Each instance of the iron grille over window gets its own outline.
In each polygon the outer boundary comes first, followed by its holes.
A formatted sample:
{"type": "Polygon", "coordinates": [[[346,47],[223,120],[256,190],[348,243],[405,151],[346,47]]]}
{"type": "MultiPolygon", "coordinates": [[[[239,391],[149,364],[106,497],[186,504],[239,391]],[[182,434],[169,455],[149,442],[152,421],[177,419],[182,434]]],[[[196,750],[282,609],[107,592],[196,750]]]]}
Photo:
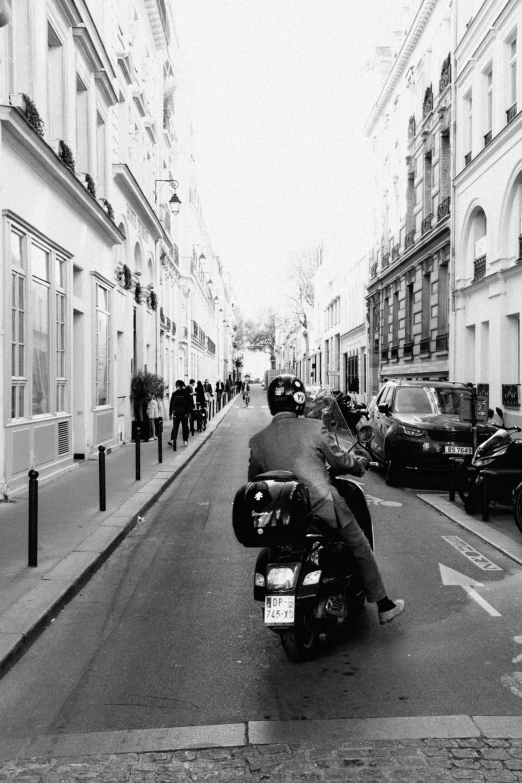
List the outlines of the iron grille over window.
{"type": "Polygon", "coordinates": [[[392,261],[393,261],[399,258],[400,250],[400,244],[396,244],[392,249],[392,254],[391,252],[392,257],[392,261]]]}
{"type": "Polygon", "coordinates": [[[520,406],[520,384],[502,384],[502,402],[503,406],[508,407],[515,407],[520,406]]]}
{"type": "Polygon", "coordinates": [[[414,245],[415,237],[415,231],[414,229],[408,233],[405,238],[405,249],[406,249],[414,245]]]}
{"type": "Polygon", "coordinates": [[[390,253],[388,253],[384,255],[382,261],[382,267],[384,268],[388,266],[389,265],[390,257],[390,253]]]}
{"type": "Polygon", "coordinates": [[[421,226],[421,234],[424,234],[431,230],[432,224],[432,220],[433,216],[431,212],[430,214],[425,217],[422,221],[421,226]]]}
{"type": "Polygon", "coordinates": [[[430,353],[430,337],[421,339],[420,344],[420,352],[421,354],[426,353],[430,353]]]}
{"type": "Polygon", "coordinates": [[[450,214],[450,205],[451,199],[448,195],[441,203],[438,207],[437,212],[437,220],[439,221],[450,214]]]}
{"type": "Polygon", "coordinates": [[[478,258],[474,260],[474,277],[473,282],[476,282],[484,278],[486,274],[486,257],[485,255],[478,258]]]}
{"type": "Polygon", "coordinates": [[[436,340],[436,351],[444,351],[448,350],[448,333],[444,333],[446,334],[437,335],[436,340]]]}
{"type": "Polygon", "coordinates": [[[506,111],[507,119],[507,123],[510,123],[515,117],[517,113],[517,103],[515,103],[506,111]]]}

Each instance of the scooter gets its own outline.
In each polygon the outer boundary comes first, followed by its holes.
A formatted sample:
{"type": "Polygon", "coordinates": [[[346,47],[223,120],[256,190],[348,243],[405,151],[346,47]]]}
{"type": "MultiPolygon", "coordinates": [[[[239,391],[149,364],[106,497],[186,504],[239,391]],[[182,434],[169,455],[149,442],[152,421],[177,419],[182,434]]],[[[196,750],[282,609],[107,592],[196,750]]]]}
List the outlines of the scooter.
{"type": "Polygon", "coordinates": [[[513,471],[513,473],[500,473],[495,476],[495,481],[489,482],[488,493],[490,501],[502,505],[511,506],[513,502],[513,492],[520,481],[522,473],[522,441],[512,438],[510,434],[522,432],[520,426],[504,427],[504,413],[500,408],[496,408],[496,412],[501,422],[496,431],[487,440],[480,444],[471,459],[463,461],[457,470],[456,479],[456,486],[467,513],[472,514],[476,512],[481,503],[484,477],[481,471],[485,468],[499,470],[513,471]]]}
{"type": "MultiPolygon", "coordinates": [[[[346,545],[327,523],[312,515],[307,487],[288,471],[271,471],[257,475],[255,480],[240,488],[236,494],[233,506],[233,527],[237,539],[244,547],[263,547],[257,558],[254,579],[254,600],[263,604],[263,615],[265,626],[280,636],[282,646],[289,659],[296,662],[309,660],[317,655],[322,642],[332,638],[336,628],[347,624],[364,606],[365,596],[357,566],[346,545]]],[[[362,489],[345,474],[330,469],[330,476],[333,484],[347,503],[373,548],[373,531],[371,518],[362,489]]],[[[353,447],[368,444],[374,436],[371,427],[361,427],[353,447]]]]}
{"type": "Polygon", "coordinates": [[[352,401],[349,395],[344,395],[340,392],[333,392],[336,402],[350,432],[355,435],[358,425],[362,418],[370,419],[366,404],[352,401]]]}

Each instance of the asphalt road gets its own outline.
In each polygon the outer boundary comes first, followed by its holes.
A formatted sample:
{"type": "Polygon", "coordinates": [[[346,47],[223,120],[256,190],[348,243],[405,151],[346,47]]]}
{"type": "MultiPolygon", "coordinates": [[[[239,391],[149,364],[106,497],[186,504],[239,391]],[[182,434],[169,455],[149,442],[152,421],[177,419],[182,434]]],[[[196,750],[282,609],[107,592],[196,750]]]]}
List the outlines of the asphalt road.
{"type": "Polygon", "coordinates": [[[362,480],[375,523],[377,555],[390,596],[406,598],[406,613],[384,629],[378,625],[376,607],[369,604],[354,624],[314,662],[296,665],[286,659],[277,636],[263,627],[261,609],[252,601],[252,581],[256,550],[244,550],[236,541],[231,530],[231,506],[235,491],[245,481],[249,436],[270,420],[260,387],[253,387],[251,408],[246,409],[240,399],[197,456],[81,592],[63,611],[0,683],[0,730],[3,737],[180,726],[262,720],[466,714],[483,715],[518,715],[522,707],[522,622],[520,618],[521,568],[419,500],[414,491],[387,487],[379,474],[369,473],[362,480]],[[483,585],[444,585],[440,565],[446,581],[475,580],[483,585]],[[462,553],[463,543],[472,546],[484,558],[462,553]]]}

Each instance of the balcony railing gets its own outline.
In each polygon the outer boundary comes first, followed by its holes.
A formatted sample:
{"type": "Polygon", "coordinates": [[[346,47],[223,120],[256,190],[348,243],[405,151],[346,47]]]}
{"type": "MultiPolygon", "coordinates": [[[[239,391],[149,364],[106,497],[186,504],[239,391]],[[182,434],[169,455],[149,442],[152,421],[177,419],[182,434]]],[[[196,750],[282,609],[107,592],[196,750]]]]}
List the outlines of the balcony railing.
{"type": "Polygon", "coordinates": [[[431,85],[426,89],[423,104],[423,118],[426,118],[429,113],[433,110],[433,94],[432,87],[431,85]]]}
{"type": "Polygon", "coordinates": [[[408,140],[412,140],[415,136],[416,130],[416,125],[415,116],[411,115],[409,119],[408,130],[408,140]]]}
{"type": "Polygon", "coordinates": [[[370,273],[370,277],[373,278],[377,275],[377,263],[375,263],[371,265],[370,273]]]}
{"type": "Polygon", "coordinates": [[[484,396],[489,397],[489,384],[485,384],[477,383],[477,395],[480,396],[484,396]]]}
{"type": "Polygon", "coordinates": [[[448,351],[448,333],[444,333],[446,334],[441,334],[436,336],[436,351],[448,351]]]}
{"type": "Polygon", "coordinates": [[[388,348],[382,348],[381,351],[381,361],[386,362],[388,361],[388,348]]]}
{"type": "Polygon", "coordinates": [[[481,280],[485,277],[486,273],[486,254],[474,260],[474,274],[473,283],[481,280]]]}
{"type": "Polygon", "coordinates": [[[520,406],[520,384],[502,384],[502,402],[503,406],[508,407],[515,407],[520,406]]]}
{"type": "Polygon", "coordinates": [[[405,241],[404,243],[405,249],[406,249],[414,245],[415,239],[415,229],[414,229],[408,233],[405,237],[405,241]]]}
{"type": "Polygon", "coordinates": [[[423,354],[428,354],[431,352],[430,347],[430,338],[428,337],[429,338],[424,338],[420,340],[420,353],[423,354]]]}
{"type": "Polygon", "coordinates": [[[413,355],[414,342],[412,339],[411,341],[405,342],[403,348],[403,354],[405,358],[408,357],[412,357],[413,355]]]}
{"type": "Polygon", "coordinates": [[[449,216],[450,212],[450,207],[451,199],[449,196],[444,199],[438,207],[437,212],[437,220],[440,221],[445,217],[449,216]]]}
{"type": "Polygon", "coordinates": [[[431,231],[433,214],[431,213],[425,217],[422,221],[421,226],[421,235],[423,235],[429,231],[430,229],[431,231]]]}
{"type": "Polygon", "coordinates": [[[441,75],[439,82],[439,92],[442,93],[445,89],[451,82],[451,55],[449,55],[444,61],[442,68],[441,75]]]}
{"type": "Polygon", "coordinates": [[[522,234],[520,234],[518,238],[518,254],[517,263],[522,263],[522,234]]]}
{"type": "Polygon", "coordinates": [[[470,150],[465,156],[465,166],[469,165],[472,159],[472,153],[470,150]]]}
{"type": "Polygon", "coordinates": [[[515,102],[506,112],[507,120],[507,124],[509,124],[515,117],[517,113],[517,103],[515,102]]]}
{"type": "Polygon", "coordinates": [[[492,139],[492,132],[491,130],[489,131],[484,136],[484,146],[488,146],[490,143],[492,139]]]}
{"type": "Polygon", "coordinates": [[[392,261],[392,262],[398,259],[400,254],[400,244],[396,244],[392,249],[391,253],[392,261]]]}
{"type": "Polygon", "coordinates": [[[391,348],[391,361],[398,360],[398,355],[399,349],[397,345],[393,345],[391,348]]]}
{"type": "Polygon", "coordinates": [[[388,266],[390,261],[390,253],[385,253],[387,254],[383,255],[382,262],[382,268],[384,268],[388,266]]]}

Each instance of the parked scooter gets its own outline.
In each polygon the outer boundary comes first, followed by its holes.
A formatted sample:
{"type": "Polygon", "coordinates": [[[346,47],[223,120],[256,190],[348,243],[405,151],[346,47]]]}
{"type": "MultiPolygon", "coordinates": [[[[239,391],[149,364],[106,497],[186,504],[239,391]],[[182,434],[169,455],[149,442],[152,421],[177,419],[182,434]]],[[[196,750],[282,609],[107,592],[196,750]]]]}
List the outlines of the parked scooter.
{"type": "Polygon", "coordinates": [[[342,415],[350,432],[355,435],[357,430],[357,426],[364,417],[367,421],[369,417],[367,406],[363,403],[359,403],[351,399],[350,395],[345,395],[338,391],[333,391],[333,395],[338,405],[342,415]]]}
{"type": "MultiPolygon", "coordinates": [[[[330,637],[336,627],[349,623],[352,617],[364,607],[365,597],[357,566],[346,545],[326,522],[312,515],[307,487],[288,471],[270,471],[259,475],[236,493],[233,508],[233,527],[237,539],[244,547],[263,547],[257,558],[254,580],[254,600],[262,602],[264,622],[269,629],[279,634],[283,648],[290,659],[297,662],[313,658],[318,652],[321,641],[330,637]]],[[[330,471],[332,482],[351,509],[373,548],[373,532],[371,518],[362,489],[346,475],[336,471],[330,471]]],[[[372,429],[363,425],[353,446],[368,444],[372,438],[372,429]]]]}
{"type": "MultiPolygon", "coordinates": [[[[470,460],[464,460],[457,470],[456,479],[456,486],[467,513],[474,514],[481,504],[483,477],[481,473],[484,468],[503,470],[522,470],[522,441],[511,438],[510,433],[522,432],[520,427],[504,427],[504,413],[500,408],[496,408],[496,412],[501,422],[496,432],[479,446],[470,460]]],[[[513,504],[513,492],[520,480],[520,474],[515,473],[509,474],[497,475],[488,487],[488,494],[491,502],[509,506],[513,504]]]]}

